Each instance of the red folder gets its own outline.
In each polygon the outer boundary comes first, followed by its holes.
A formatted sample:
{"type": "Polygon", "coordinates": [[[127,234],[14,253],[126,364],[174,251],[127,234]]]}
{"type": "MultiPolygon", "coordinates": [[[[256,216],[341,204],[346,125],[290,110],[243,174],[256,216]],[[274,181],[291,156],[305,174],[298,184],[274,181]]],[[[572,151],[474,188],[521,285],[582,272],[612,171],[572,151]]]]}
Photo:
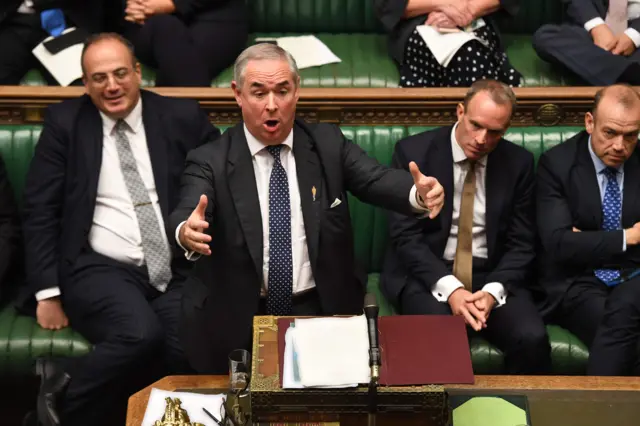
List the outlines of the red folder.
{"type": "MultiPolygon", "coordinates": [[[[474,377],[464,318],[457,316],[410,315],[380,317],[378,320],[379,336],[382,364],[380,374],[380,384],[391,386],[438,384],[474,384],[474,377]]],[[[285,334],[294,318],[278,318],[278,339],[279,371],[283,372],[285,334]]],[[[282,374],[280,374],[280,386],[282,386],[282,374]]]]}

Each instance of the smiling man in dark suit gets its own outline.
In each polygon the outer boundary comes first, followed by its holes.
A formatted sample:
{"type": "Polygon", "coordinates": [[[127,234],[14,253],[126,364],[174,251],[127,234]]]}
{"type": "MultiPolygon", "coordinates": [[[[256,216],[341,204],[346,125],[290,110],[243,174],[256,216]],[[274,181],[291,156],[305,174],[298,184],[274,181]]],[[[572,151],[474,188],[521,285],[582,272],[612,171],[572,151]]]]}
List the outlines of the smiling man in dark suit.
{"type": "Polygon", "coordinates": [[[102,34],[88,40],[83,53],[84,82],[88,95],[52,106],[48,110],[26,181],[24,203],[24,227],[29,294],[37,299],[37,320],[44,328],[56,329],[69,324],[95,345],[85,357],[58,362],[39,360],[36,367],[43,380],[38,405],[38,418],[43,425],[57,425],[62,420],[63,425],[123,424],[127,398],[136,386],[135,378],[151,361],[163,361],[161,375],[177,372],[186,367],[177,333],[183,279],[191,266],[180,252],[172,250],[173,232],[167,230],[168,216],[179,200],[179,181],[187,152],[220,135],[195,101],[167,98],[140,89],[140,68],[127,41],[115,34],[102,34]],[[47,400],[56,402],[56,395],[60,397],[61,413],[47,408],[47,400]]]}
{"type": "Polygon", "coordinates": [[[504,352],[506,368],[509,374],[538,374],[548,372],[550,365],[550,349],[544,325],[532,300],[529,290],[535,253],[534,206],[534,162],[530,152],[502,138],[508,128],[516,100],[512,90],[504,84],[493,80],[480,80],[472,85],[463,102],[457,106],[458,122],[453,126],[445,127],[411,136],[397,143],[393,161],[395,166],[406,169],[412,161],[439,180],[445,188],[446,198],[444,209],[438,221],[417,221],[413,218],[392,213],[390,219],[391,242],[384,265],[382,279],[383,289],[402,314],[461,315],[469,326],[504,352]]]}
{"type": "Polygon", "coordinates": [[[307,124],[294,118],[299,94],[299,75],[294,59],[280,47],[270,44],[259,44],[248,48],[236,60],[232,86],[237,102],[242,110],[243,122],[227,131],[220,139],[189,154],[182,184],[182,199],[171,219],[180,245],[195,253],[187,253],[188,257],[205,255],[196,262],[195,276],[185,290],[181,336],[192,366],[201,373],[228,373],[227,353],[236,348],[250,348],[252,319],[255,314],[290,315],[326,315],[363,313],[365,277],[356,272],[347,191],[351,192],[361,200],[407,214],[424,214],[428,208],[432,219],[437,215],[445,198],[437,179],[423,176],[416,166],[411,173],[384,167],[343,136],[338,126],[326,124],[307,124]]]}
{"type": "Polygon", "coordinates": [[[541,282],[548,295],[549,304],[546,310],[550,319],[571,331],[589,347],[590,353],[587,375],[622,375],[639,374],[640,310],[640,239],[640,156],[636,148],[640,131],[640,96],[631,86],[615,85],[598,91],[592,112],[587,113],[585,119],[586,130],[542,155],[538,168],[537,198],[538,226],[544,250],[541,282]]]}

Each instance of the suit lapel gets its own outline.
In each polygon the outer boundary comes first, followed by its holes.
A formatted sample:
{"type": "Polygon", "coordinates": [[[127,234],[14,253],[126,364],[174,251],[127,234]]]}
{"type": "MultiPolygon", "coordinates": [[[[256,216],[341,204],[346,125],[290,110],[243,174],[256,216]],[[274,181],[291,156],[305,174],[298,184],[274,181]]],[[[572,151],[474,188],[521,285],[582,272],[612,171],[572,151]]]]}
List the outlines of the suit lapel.
{"type": "Polygon", "coordinates": [[[263,236],[261,212],[251,154],[245,137],[242,122],[228,132],[230,141],[227,174],[229,186],[241,227],[257,272],[259,277],[262,277],[263,257],[263,236]]]}
{"type": "Polygon", "coordinates": [[[637,184],[640,180],[640,162],[636,153],[635,153],[625,162],[624,169],[623,205],[622,210],[622,223],[623,227],[631,227],[637,220],[637,212],[638,210],[636,205],[638,190],[637,184]]]}
{"type": "Polygon", "coordinates": [[[506,185],[504,181],[505,177],[501,166],[499,166],[509,159],[504,159],[499,145],[509,142],[503,140],[499,142],[498,148],[488,155],[486,166],[485,185],[486,192],[485,207],[485,220],[488,256],[491,259],[495,245],[497,234],[499,227],[500,212],[505,200],[505,196],[504,192],[506,185]]]}
{"type": "Polygon", "coordinates": [[[296,164],[296,172],[300,197],[306,237],[310,260],[313,270],[315,271],[318,252],[320,220],[323,192],[323,176],[318,154],[314,151],[312,143],[306,133],[298,127],[294,128],[293,152],[296,164]]]}
{"type": "MultiPolygon", "coordinates": [[[[588,228],[589,229],[599,229],[602,225],[602,201],[594,164],[589,152],[588,145],[588,134],[585,133],[586,137],[577,143],[577,162],[572,180],[573,196],[577,198],[577,203],[580,207],[577,211],[588,228]]],[[[582,226],[586,226],[583,221],[582,226]]]]}
{"type": "Polygon", "coordinates": [[[442,230],[441,234],[439,252],[443,254],[451,230],[453,209],[454,182],[453,175],[453,157],[451,145],[451,134],[453,127],[450,126],[440,129],[434,136],[434,152],[424,161],[429,165],[425,170],[431,175],[438,179],[438,180],[445,190],[445,201],[443,209],[439,215],[442,222],[442,230]]]}
{"type": "Polygon", "coordinates": [[[84,154],[84,162],[88,178],[89,199],[95,201],[101,166],[102,158],[103,136],[103,124],[98,110],[87,97],[87,101],[83,107],[78,119],[76,140],[78,140],[78,147],[84,154]]]}
{"type": "Polygon", "coordinates": [[[162,118],[162,112],[156,109],[151,99],[142,90],[142,118],[145,131],[146,140],[152,166],[153,174],[160,205],[163,216],[166,220],[169,214],[168,185],[167,178],[168,180],[167,159],[169,146],[166,137],[166,123],[162,118]]]}

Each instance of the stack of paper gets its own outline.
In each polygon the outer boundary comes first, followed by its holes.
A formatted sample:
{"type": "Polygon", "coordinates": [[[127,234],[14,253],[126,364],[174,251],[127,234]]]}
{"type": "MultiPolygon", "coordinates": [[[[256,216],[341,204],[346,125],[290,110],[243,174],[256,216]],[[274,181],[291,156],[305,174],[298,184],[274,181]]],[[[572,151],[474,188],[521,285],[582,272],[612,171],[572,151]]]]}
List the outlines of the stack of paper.
{"type": "Polygon", "coordinates": [[[191,422],[201,423],[206,426],[219,426],[202,410],[204,408],[216,417],[217,420],[221,420],[223,416],[223,403],[225,398],[224,394],[201,394],[185,392],[171,392],[153,388],[151,392],[149,400],[141,426],[154,426],[155,422],[162,419],[162,417],[165,413],[166,403],[166,398],[179,398],[181,402],[181,408],[185,409],[191,422]]]}
{"type": "Polygon", "coordinates": [[[273,42],[291,54],[296,62],[298,68],[302,69],[334,63],[338,63],[342,60],[336,56],[325,44],[316,37],[312,35],[305,35],[303,36],[292,36],[272,38],[256,38],[255,42],[273,42]]]}
{"type": "Polygon", "coordinates": [[[283,388],[328,387],[354,387],[360,384],[368,383],[370,379],[369,356],[369,345],[366,318],[362,315],[348,318],[326,318],[296,319],[285,335],[285,347],[283,381],[283,388]]]}
{"type": "Polygon", "coordinates": [[[421,25],[416,28],[425,43],[440,65],[447,67],[452,59],[461,47],[468,43],[469,41],[476,40],[488,47],[488,42],[476,36],[473,31],[485,25],[484,20],[476,20],[473,25],[463,31],[441,33],[434,27],[427,25],[421,25]]]}

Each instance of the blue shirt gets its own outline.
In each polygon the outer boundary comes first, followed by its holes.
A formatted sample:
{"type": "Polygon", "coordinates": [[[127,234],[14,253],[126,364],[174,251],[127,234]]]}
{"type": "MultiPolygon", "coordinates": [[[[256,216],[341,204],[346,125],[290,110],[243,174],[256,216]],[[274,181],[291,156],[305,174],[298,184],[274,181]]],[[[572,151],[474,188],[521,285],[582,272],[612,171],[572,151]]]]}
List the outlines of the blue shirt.
{"type": "MultiPolygon", "coordinates": [[[[600,193],[601,203],[604,199],[607,180],[604,171],[608,166],[597,156],[593,150],[591,142],[591,137],[589,137],[588,146],[589,152],[595,168],[600,193]]],[[[621,202],[623,203],[624,170],[624,163],[618,167],[616,176],[618,185],[620,190],[621,202]]],[[[626,237],[624,229],[623,232],[623,251],[626,251],[626,237]]]]}

